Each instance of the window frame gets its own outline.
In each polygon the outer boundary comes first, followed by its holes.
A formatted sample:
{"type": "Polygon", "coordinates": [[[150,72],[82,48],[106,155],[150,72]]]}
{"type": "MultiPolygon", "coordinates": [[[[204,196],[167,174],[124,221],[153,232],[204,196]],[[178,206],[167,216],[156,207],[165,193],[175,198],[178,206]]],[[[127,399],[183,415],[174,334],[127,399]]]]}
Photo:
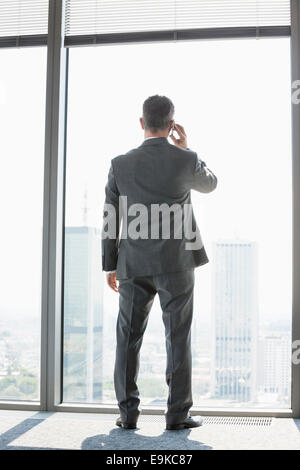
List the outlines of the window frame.
{"type": "MultiPolygon", "coordinates": [[[[300,79],[300,3],[296,0],[291,0],[291,27],[251,28],[225,28],[205,30],[180,31],[115,34],[80,37],[72,36],[64,37],[65,0],[50,0],[49,5],[48,18],[47,58],[44,170],[43,231],[41,308],[41,351],[40,402],[0,400],[0,409],[9,409],[76,412],[115,413],[119,411],[117,405],[74,403],[62,403],[63,339],[64,231],[65,205],[67,106],[68,68],[69,48],[87,45],[166,41],[181,40],[234,38],[265,36],[271,37],[290,36],[291,44],[291,82],[300,79]]],[[[300,105],[292,104],[292,184],[293,224],[292,293],[292,343],[300,338],[300,259],[300,105]]],[[[300,418],[300,364],[292,364],[291,409],[221,408],[204,408],[193,406],[192,413],[214,416],[255,416],[300,418]]],[[[14,37],[3,47],[18,47],[28,45],[40,46],[45,43],[27,42],[14,37]]],[[[142,407],[145,414],[164,414],[165,407],[142,407]]]]}

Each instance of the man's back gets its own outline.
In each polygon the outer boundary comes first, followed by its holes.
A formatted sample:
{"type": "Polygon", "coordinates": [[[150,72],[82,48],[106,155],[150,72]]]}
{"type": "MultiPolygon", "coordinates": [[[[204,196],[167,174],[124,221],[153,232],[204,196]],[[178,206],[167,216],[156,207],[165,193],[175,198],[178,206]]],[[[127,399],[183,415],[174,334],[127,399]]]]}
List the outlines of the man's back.
{"type": "Polygon", "coordinates": [[[123,223],[120,245],[116,239],[103,239],[103,269],[107,271],[117,269],[117,279],[122,279],[139,276],[146,276],[184,270],[207,263],[208,259],[191,209],[190,213],[193,233],[195,231],[198,242],[191,250],[191,239],[186,234],[182,225],[182,237],[178,231],[179,213],[184,214],[185,207],[191,207],[190,189],[194,189],[201,192],[211,192],[217,186],[217,177],[206,167],[205,162],[198,159],[197,154],[191,150],[178,147],[169,143],[166,137],[158,137],[145,140],[139,147],[113,159],[106,188],[106,204],[112,204],[115,208],[118,217],[119,211],[119,202],[122,201],[121,211],[123,223]],[[166,233],[162,216],[154,220],[154,215],[173,206],[173,210],[165,210],[169,220],[169,228],[166,233]]]}

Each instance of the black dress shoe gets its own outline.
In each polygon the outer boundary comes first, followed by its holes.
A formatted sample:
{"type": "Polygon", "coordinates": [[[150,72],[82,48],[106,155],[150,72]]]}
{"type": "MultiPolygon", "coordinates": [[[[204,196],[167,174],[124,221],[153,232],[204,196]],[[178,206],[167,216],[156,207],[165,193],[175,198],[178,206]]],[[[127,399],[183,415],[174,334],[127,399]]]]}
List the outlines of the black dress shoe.
{"type": "Polygon", "coordinates": [[[193,417],[192,416],[188,416],[185,420],[179,423],[173,424],[167,424],[166,427],[167,430],[180,430],[186,428],[192,428],[201,426],[203,423],[203,419],[201,416],[197,416],[193,417]]]}
{"type": "Polygon", "coordinates": [[[116,421],[116,425],[125,429],[136,429],[136,423],[123,422],[121,419],[121,417],[118,417],[116,421]]]}

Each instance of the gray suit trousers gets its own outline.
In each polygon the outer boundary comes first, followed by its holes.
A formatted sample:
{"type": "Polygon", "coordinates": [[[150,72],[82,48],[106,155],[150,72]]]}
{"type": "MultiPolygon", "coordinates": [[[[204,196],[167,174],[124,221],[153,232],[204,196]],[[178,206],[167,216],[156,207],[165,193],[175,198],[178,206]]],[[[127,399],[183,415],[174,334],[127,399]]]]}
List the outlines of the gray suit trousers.
{"type": "Polygon", "coordinates": [[[192,363],[191,346],[191,328],[193,312],[194,268],[185,271],[119,280],[119,311],[116,328],[116,337],[117,341],[114,374],[115,391],[122,420],[126,422],[136,422],[140,412],[139,406],[140,402],[138,387],[136,381],[138,376],[140,351],[151,307],[156,293],[158,293],[162,310],[165,329],[165,338],[167,358],[166,371],[166,380],[169,390],[167,405],[165,416],[167,424],[175,424],[186,418],[189,410],[193,404],[191,372],[192,363]]]}

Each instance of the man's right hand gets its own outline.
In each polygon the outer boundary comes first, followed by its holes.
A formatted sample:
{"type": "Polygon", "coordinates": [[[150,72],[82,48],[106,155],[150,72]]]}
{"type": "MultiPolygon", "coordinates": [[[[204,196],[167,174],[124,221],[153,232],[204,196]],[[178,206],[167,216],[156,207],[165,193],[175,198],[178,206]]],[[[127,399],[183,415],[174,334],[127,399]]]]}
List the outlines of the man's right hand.
{"type": "Polygon", "coordinates": [[[174,135],[170,135],[170,137],[176,146],[178,146],[185,149],[187,148],[187,137],[184,129],[183,126],[180,125],[176,123],[174,126],[174,130],[178,133],[179,137],[177,140],[174,135]]]}
{"type": "Polygon", "coordinates": [[[107,273],[106,276],[106,280],[108,285],[113,291],[118,292],[118,287],[116,277],[116,272],[112,272],[114,273],[107,273]]]}

